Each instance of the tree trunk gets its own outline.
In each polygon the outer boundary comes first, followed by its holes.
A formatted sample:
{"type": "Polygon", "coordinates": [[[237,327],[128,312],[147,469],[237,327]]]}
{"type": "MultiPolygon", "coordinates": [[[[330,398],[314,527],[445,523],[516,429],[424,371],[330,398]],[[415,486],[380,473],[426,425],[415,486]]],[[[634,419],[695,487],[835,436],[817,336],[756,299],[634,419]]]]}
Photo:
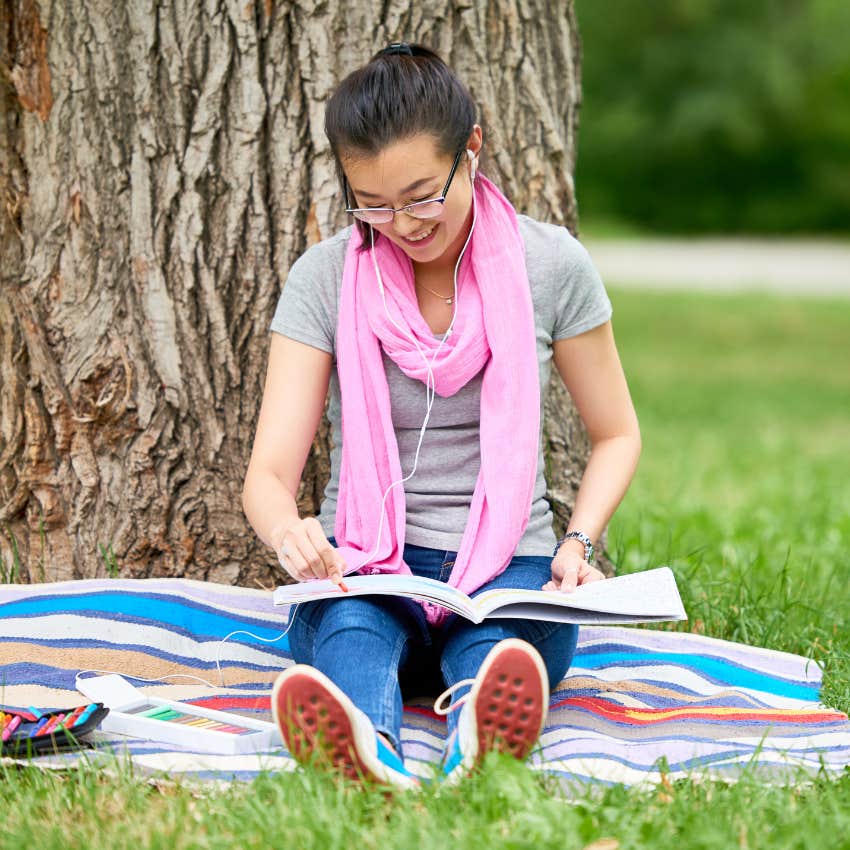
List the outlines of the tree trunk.
{"type": "MultiPolygon", "coordinates": [[[[323,106],[335,83],[382,45],[401,38],[433,45],[469,84],[483,111],[489,172],[521,211],[575,228],[573,184],[579,81],[577,36],[572,4],[529,0],[481,2],[242,2],[62,0],[6,0],[0,15],[2,190],[0,306],[0,569],[19,580],[68,579],[113,573],[131,576],[175,575],[226,582],[274,584],[276,559],[259,543],[242,515],[240,493],[262,391],[271,316],[289,266],[306,247],[346,224],[323,129],[323,106]]],[[[554,369],[545,438],[556,531],[565,525],[587,451],[587,442],[554,369]]],[[[329,468],[328,427],[323,421],[297,499],[303,516],[317,512],[329,468]]]]}

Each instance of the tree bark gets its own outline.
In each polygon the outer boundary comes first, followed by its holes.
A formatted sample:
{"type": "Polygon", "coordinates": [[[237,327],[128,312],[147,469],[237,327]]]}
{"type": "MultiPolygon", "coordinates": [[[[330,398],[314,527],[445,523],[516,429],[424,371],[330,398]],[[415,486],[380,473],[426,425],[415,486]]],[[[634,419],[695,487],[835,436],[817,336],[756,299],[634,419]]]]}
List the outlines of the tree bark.
{"type": "MultiPolygon", "coordinates": [[[[323,129],[323,105],[337,81],[391,40],[421,41],[436,48],[467,82],[480,105],[490,159],[484,167],[522,212],[575,228],[574,172],[579,81],[578,42],[572,3],[550,4],[542,0],[371,2],[360,0],[316,2],[153,0],[117,4],[103,0],[6,0],[0,19],[2,194],[0,233],[0,555],[5,576],[34,581],[98,576],[116,571],[128,576],[172,575],[226,582],[275,584],[275,559],[256,538],[242,515],[240,493],[262,391],[271,316],[289,266],[306,247],[346,224],[323,129]]],[[[589,447],[555,370],[545,432],[550,495],[559,532],[565,525],[589,447]]],[[[297,496],[302,515],[316,514],[329,470],[328,426],[323,420],[297,496]]]]}

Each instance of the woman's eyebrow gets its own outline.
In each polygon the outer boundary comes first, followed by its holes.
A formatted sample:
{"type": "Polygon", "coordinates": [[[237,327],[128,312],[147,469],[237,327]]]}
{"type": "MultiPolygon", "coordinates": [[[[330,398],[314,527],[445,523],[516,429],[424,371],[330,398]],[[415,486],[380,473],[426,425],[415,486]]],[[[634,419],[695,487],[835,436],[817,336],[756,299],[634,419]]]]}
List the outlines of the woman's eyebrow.
{"type": "MultiPolygon", "coordinates": [[[[423,184],[438,179],[434,176],[431,177],[423,178],[414,182],[401,191],[402,195],[409,193],[423,184]]],[[[371,198],[376,198],[381,196],[369,192],[360,190],[352,187],[356,195],[371,198]]]]}

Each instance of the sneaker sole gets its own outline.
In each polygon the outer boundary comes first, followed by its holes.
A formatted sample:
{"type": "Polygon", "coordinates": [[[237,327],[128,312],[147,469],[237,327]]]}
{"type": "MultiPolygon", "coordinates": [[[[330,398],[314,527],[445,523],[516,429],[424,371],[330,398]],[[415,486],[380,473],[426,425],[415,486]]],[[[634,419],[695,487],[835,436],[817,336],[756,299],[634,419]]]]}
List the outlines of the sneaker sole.
{"type": "Polygon", "coordinates": [[[417,780],[399,775],[388,778],[385,767],[367,751],[359,737],[357,726],[346,707],[350,702],[347,696],[323,674],[306,665],[296,665],[280,675],[274,685],[272,696],[272,712],[288,750],[299,763],[308,763],[316,759],[319,765],[337,770],[350,779],[361,780],[366,777],[380,783],[406,788],[418,787],[417,780]]]}
{"type": "Polygon", "coordinates": [[[510,754],[518,759],[525,759],[534,747],[542,731],[548,710],[549,693],[546,669],[540,654],[530,644],[517,639],[508,639],[498,644],[498,650],[488,655],[480,670],[477,693],[469,695],[474,703],[478,742],[477,763],[487,751],[496,750],[510,754]]]}

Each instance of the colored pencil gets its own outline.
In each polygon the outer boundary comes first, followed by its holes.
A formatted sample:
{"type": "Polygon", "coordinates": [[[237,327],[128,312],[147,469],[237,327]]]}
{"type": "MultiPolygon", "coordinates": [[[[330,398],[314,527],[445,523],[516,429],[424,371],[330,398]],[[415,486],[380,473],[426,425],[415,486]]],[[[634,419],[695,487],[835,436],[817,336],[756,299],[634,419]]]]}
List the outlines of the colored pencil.
{"type": "Polygon", "coordinates": [[[72,728],[77,719],[85,710],[86,706],[80,706],[75,709],[72,713],[63,720],[62,724],[63,728],[68,729],[72,728]]]}
{"type": "Polygon", "coordinates": [[[98,706],[97,704],[91,704],[86,707],[81,715],[76,720],[74,725],[80,725],[84,724],[91,714],[97,710],[98,706]]]}
{"type": "Polygon", "coordinates": [[[55,728],[66,716],[63,712],[59,714],[51,716],[46,725],[38,734],[41,736],[52,734],[55,728]]]}
{"type": "Polygon", "coordinates": [[[44,727],[46,726],[50,719],[49,716],[42,716],[33,729],[29,733],[28,737],[32,738],[39,734],[44,727]]]}
{"type": "Polygon", "coordinates": [[[2,741],[4,742],[8,741],[11,736],[22,722],[22,718],[19,716],[13,716],[10,722],[2,732],[2,741]]]}

